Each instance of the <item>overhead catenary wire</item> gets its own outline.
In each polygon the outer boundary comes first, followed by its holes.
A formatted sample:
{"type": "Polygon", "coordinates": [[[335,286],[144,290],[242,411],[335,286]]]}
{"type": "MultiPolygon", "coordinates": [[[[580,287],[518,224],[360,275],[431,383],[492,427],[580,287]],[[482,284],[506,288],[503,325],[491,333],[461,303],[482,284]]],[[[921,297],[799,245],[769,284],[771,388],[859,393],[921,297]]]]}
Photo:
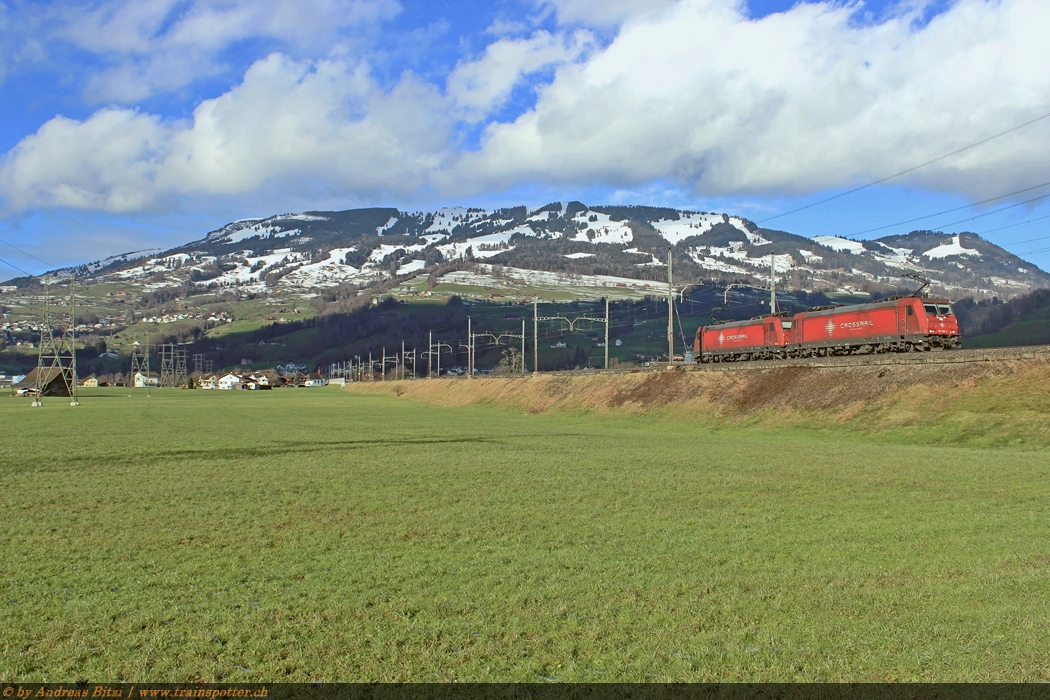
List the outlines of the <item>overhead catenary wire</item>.
{"type": "Polygon", "coordinates": [[[989,216],[1021,206],[1045,199],[1050,196],[1049,193],[1020,202],[998,208],[994,210],[973,216],[968,218],[945,224],[941,224],[934,228],[939,230],[989,216]]]}
{"type": "Polygon", "coordinates": [[[1050,236],[1043,236],[1035,238],[1026,240],[1002,245],[1001,247],[1006,247],[1024,244],[1048,239],[1050,236]]]}
{"type": "Polygon", "coordinates": [[[935,214],[926,215],[853,233],[848,235],[849,237],[862,235],[920,221],[953,212],[967,209],[1014,196],[1020,194],[1045,187],[1050,186],[1050,181],[995,197],[935,213],[935,214]]]}
{"type": "Polygon", "coordinates": [[[1042,115],[1016,126],[965,146],[948,153],[893,174],[804,206],[765,219],[756,223],[762,224],[827,203],[900,177],[987,143],[1041,121],[1050,117],[1050,112],[1042,115]]]}

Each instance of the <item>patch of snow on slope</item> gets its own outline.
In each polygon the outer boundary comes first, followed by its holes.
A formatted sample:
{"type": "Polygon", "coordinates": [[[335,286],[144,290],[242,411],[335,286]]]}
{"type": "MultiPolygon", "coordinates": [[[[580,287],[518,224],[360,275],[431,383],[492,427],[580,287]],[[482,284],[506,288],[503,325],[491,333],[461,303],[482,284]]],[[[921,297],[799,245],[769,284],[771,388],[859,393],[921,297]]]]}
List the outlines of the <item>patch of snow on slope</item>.
{"type": "Polygon", "coordinates": [[[949,256],[956,255],[975,255],[979,257],[980,253],[975,249],[968,249],[961,246],[960,237],[956,234],[950,243],[945,244],[924,252],[922,255],[931,259],[942,259],[949,256]]]}
{"type": "Polygon", "coordinates": [[[689,256],[701,267],[707,269],[724,272],[738,274],[747,274],[746,270],[742,268],[714,258],[704,256],[695,251],[690,251],[689,256]]]}
{"type": "Polygon", "coordinates": [[[521,226],[511,230],[483,235],[470,238],[466,242],[476,246],[484,245],[488,246],[508,243],[513,235],[520,233],[524,235],[536,236],[535,232],[529,226],[521,226]]]}
{"type": "Polygon", "coordinates": [[[336,286],[347,281],[353,281],[361,271],[350,265],[346,265],[341,262],[348,253],[356,249],[350,246],[349,248],[335,248],[330,251],[327,259],[314,263],[304,265],[282,278],[282,282],[299,286],[314,287],[336,286]]]}
{"type": "MultiPolygon", "coordinates": [[[[512,236],[516,234],[520,234],[524,236],[534,237],[538,237],[542,234],[537,233],[533,228],[527,225],[520,225],[512,229],[502,232],[497,235],[506,235],[506,241],[509,241],[512,236]]],[[[492,236],[497,234],[488,234],[492,236]]]]}
{"type": "Polygon", "coordinates": [[[400,220],[396,217],[392,217],[384,224],[376,229],[377,235],[382,236],[384,232],[392,227],[400,220]]]}
{"type": "Polygon", "coordinates": [[[514,249],[511,247],[503,248],[492,250],[479,250],[477,247],[479,241],[488,237],[484,236],[476,239],[472,239],[465,241],[458,241],[436,247],[442,254],[446,260],[459,259],[465,258],[468,249],[472,249],[472,254],[475,259],[482,259],[495,256],[514,249]]]}
{"type": "Polygon", "coordinates": [[[262,238],[295,236],[301,233],[300,229],[283,230],[277,227],[272,226],[268,226],[263,223],[256,223],[250,226],[246,226],[216,237],[212,240],[223,240],[229,243],[238,243],[248,239],[258,237],[262,238]]]}
{"type": "Polygon", "coordinates": [[[563,257],[570,259],[580,259],[590,257],[594,257],[595,255],[594,253],[578,252],[577,253],[565,254],[563,257]]]}
{"type": "Polygon", "coordinates": [[[651,224],[670,244],[675,245],[686,238],[697,235],[702,235],[707,232],[718,223],[724,223],[721,215],[704,213],[682,212],[678,220],[662,219],[651,224]]]}
{"type": "Polygon", "coordinates": [[[419,271],[426,267],[426,262],[423,260],[412,260],[399,267],[396,273],[398,275],[404,275],[419,271]]]}
{"type": "MultiPolygon", "coordinates": [[[[386,256],[399,250],[403,250],[407,253],[419,251],[424,249],[425,245],[419,244],[408,246],[400,246],[383,244],[374,249],[371,253],[364,267],[374,267],[380,265],[386,256]]],[[[348,251],[354,249],[345,249],[348,251]]]]}
{"type": "Polygon", "coordinates": [[[904,269],[916,270],[921,269],[910,261],[909,256],[913,253],[913,249],[903,248],[897,248],[890,246],[884,246],[892,252],[887,254],[876,252],[872,254],[874,258],[889,266],[904,269]]]}
{"type": "Polygon", "coordinates": [[[626,244],[633,241],[633,233],[626,221],[612,221],[611,217],[607,214],[586,211],[578,214],[574,220],[587,226],[575,235],[572,240],[580,242],[626,244]],[[591,217],[595,217],[596,221],[590,221],[591,217]]]}
{"type": "Polygon", "coordinates": [[[698,248],[697,252],[704,250],[708,251],[710,255],[724,257],[742,261],[747,258],[747,253],[744,249],[744,242],[733,241],[726,247],[719,247],[715,246],[698,248]]]}
{"type": "Polygon", "coordinates": [[[752,245],[757,246],[768,245],[772,243],[771,241],[756,233],[752,233],[745,230],[745,234],[752,245]]]}
{"type": "Polygon", "coordinates": [[[861,254],[866,250],[861,242],[849,240],[833,236],[815,236],[812,240],[823,246],[839,252],[848,252],[852,254],[861,254]]]}
{"type": "Polygon", "coordinates": [[[661,219],[651,224],[670,244],[674,245],[691,236],[703,235],[719,224],[727,223],[746,234],[753,245],[763,245],[770,242],[757,234],[751,234],[742,219],[738,217],[728,217],[721,214],[686,212],[681,212],[679,220],[661,219]]]}
{"type": "Polygon", "coordinates": [[[823,257],[812,252],[808,250],[803,249],[799,249],[799,253],[805,262],[809,264],[822,261],[823,257]]]}
{"type": "Polygon", "coordinates": [[[661,261],[655,256],[651,256],[651,261],[644,263],[640,263],[636,266],[651,267],[666,266],[666,263],[661,261]]]}
{"type": "Polygon", "coordinates": [[[107,257],[101,260],[96,264],[87,264],[88,270],[93,272],[116,262],[128,262],[155,254],[161,252],[161,248],[151,248],[107,257]]]}
{"type": "Polygon", "coordinates": [[[503,267],[500,280],[488,275],[492,272],[492,266],[487,264],[478,264],[477,272],[465,271],[450,272],[440,278],[440,283],[458,284],[491,288],[505,287],[509,284],[519,284],[534,288],[561,290],[568,288],[575,290],[588,289],[618,288],[638,294],[667,294],[667,283],[604,275],[583,275],[558,272],[541,271],[510,267],[503,267]]]}
{"type": "Polygon", "coordinates": [[[449,232],[461,224],[468,223],[487,217],[489,212],[478,210],[471,211],[463,207],[445,207],[438,211],[433,213],[433,223],[423,233],[435,233],[440,231],[449,232]]]}

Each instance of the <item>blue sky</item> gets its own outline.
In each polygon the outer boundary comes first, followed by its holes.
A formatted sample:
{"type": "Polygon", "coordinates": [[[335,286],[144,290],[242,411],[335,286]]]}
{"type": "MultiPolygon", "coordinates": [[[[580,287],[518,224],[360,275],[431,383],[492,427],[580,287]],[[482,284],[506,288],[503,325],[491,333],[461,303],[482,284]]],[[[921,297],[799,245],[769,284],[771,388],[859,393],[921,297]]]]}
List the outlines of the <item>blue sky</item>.
{"type": "Polygon", "coordinates": [[[136,249],[175,246],[234,219],[292,211],[383,205],[419,211],[454,204],[490,207],[578,199],[589,204],[624,203],[725,211],[799,234],[875,237],[921,228],[976,231],[1050,270],[1050,246],[1028,241],[1050,233],[1050,198],[991,214],[996,209],[1050,192],[1050,185],[986,205],[866,233],[873,229],[1006,195],[1050,180],[1050,118],[880,186],[787,216],[773,217],[921,163],[1050,112],[1049,4],[1042,0],[877,0],[847,3],[770,0],[500,0],[493,2],[398,0],[269,0],[0,0],[0,259],[0,279],[136,249]]]}

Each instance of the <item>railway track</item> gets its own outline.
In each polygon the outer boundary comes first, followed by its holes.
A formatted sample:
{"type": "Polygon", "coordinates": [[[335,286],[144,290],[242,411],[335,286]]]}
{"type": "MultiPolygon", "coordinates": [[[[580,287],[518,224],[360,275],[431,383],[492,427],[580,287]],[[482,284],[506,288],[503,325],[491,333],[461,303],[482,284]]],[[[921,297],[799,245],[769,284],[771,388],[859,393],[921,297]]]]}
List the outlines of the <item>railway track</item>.
{"type": "MultiPolygon", "coordinates": [[[[714,372],[739,371],[751,371],[793,367],[829,368],[891,365],[931,365],[1035,360],[1050,360],[1050,345],[1002,348],[949,350],[911,353],[894,353],[772,360],[760,360],[703,364],[695,363],[675,362],[672,368],[687,371],[714,372]]],[[[670,369],[665,362],[651,367],[600,370],[577,370],[566,372],[573,374],[620,374],[663,371],[670,369]]]]}
{"type": "Polygon", "coordinates": [[[1014,361],[1038,359],[1050,359],[1050,345],[981,349],[966,349],[909,353],[893,353],[771,360],[760,360],[739,362],[699,364],[695,363],[675,363],[676,367],[681,367],[689,371],[742,371],[789,367],[841,367],[895,365],[924,365],[1014,361]]]}

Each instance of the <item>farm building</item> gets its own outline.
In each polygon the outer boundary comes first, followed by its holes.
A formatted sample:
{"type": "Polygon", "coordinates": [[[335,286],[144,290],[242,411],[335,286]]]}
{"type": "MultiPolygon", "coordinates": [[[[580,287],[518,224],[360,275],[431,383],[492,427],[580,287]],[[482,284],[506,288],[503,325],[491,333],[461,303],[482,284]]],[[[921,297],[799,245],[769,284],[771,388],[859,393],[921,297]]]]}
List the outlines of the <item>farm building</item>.
{"type": "Polygon", "coordinates": [[[79,385],[82,387],[91,388],[95,388],[99,386],[98,379],[93,375],[83,380],[83,382],[79,385]]]}
{"type": "MultiPolygon", "coordinates": [[[[72,378],[68,369],[64,371],[57,368],[49,368],[44,371],[44,387],[41,393],[42,396],[69,396],[72,378]]],[[[17,390],[24,389],[36,389],[38,370],[34,369],[13,387],[17,390]]]]}
{"type": "Polygon", "coordinates": [[[212,390],[217,389],[218,379],[214,374],[207,374],[201,376],[199,380],[199,385],[201,389],[212,390]]]}
{"type": "Polygon", "coordinates": [[[139,372],[134,375],[134,387],[140,388],[147,387],[155,387],[159,386],[159,375],[155,372],[149,371],[151,372],[139,372]]]}

